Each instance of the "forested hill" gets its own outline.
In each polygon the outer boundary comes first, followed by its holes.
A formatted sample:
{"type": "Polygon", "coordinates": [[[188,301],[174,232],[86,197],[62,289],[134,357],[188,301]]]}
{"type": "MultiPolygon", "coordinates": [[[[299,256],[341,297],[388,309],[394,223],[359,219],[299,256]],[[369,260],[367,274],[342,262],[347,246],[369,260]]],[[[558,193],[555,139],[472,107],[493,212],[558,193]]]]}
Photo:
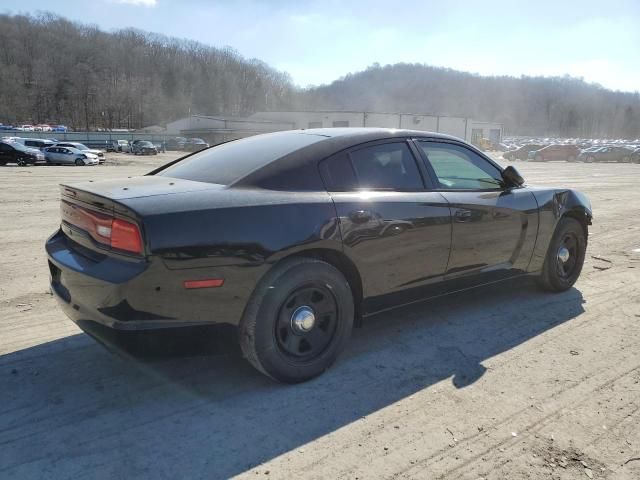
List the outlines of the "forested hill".
{"type": "Polygon", "coordinates": [[[36,16],[0,15],[0,123],[33,123],[54,122],[84,129],[99,126],[110,128],[123,127],[134,128],[169,121],[192,112],[203,114],[223,113],[235,115],[283,107],[282,101],[291,97],[292,84],[287,74],[275,70],[258,60],[247,60],[231,49],[219,49],[197,43],[129,29],[108,33],[91,26],[80,25],[51,14],[36,16]]]}
{"type": "Polygon", "coordinates": [[[362,72],[351,74],[329,85],[319,87],[307,92],[303,100],[307,106],[328,109],[346,108],[356,110],[419,113],[436,113],[471,117],[475,119],[503,122],[510,134],[558,135],[568,137],[619,137],[640,138],[640,94],[634,93],[614,92],[578,79],[569,77],[488,77],[447,69],[417,64],[396,64],[382,67],[375,65],[362,72]]]}
{"type": "Polygon", "coordinates": [[[488,77],[418,64],[375,65],[361,72],[349,75],[328,85],[307,89],[295,88],[287,73],[278,71],[258,60],[248,60],[229,48],[217,48],[190,41],[129,29],[107,33],[97,27],[73,23],[51,13],[36,16],[0,15],[0,123],[61,123],[77,128],[133,128],[164,123],[191,113],[205,114],[244,115],[258,111],[292,109],[348,110],[446,114],[504,123],[508,134],[640,138],[640,95],[611,91],[575,78],[509,77],[488,77]]]}

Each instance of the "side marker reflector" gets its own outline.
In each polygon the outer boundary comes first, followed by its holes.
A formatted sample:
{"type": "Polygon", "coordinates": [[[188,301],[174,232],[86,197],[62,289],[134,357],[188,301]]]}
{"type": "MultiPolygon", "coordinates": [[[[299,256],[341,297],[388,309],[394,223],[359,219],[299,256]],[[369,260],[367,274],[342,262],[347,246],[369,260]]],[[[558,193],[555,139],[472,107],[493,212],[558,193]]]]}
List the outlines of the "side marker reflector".
{"type": "Polygon", "coordinates": [[[208,279],[204,280],[190,280],[184,281],[184,288],[187,289],[212,288],[221,287],[224,283],[224,279],[208,279]]]}

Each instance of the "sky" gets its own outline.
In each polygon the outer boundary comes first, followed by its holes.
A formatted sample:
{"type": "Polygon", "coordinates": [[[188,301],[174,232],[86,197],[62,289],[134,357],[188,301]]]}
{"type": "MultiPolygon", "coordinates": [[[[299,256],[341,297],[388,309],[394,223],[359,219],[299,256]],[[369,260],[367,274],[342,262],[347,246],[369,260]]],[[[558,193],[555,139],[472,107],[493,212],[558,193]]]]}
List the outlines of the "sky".
{"type": "Polygon", "coordinates": [[[484,0],[480,1],[452,0],[354,0],[236,0],[22,0],[18,2],[1,0],[1,13],[23,13],[52,12],[78,22],[93,24],[107,31],[130,27],[198,41],[216,47],[230,46],[246,58],[257,58],[280,70],[288,72],[295,84],[303,87],[329,83],[349,73],[360,71],[377,62],[382,65],[401,62],[422,63],[486,75],[537,75],[552,76],[569,74],[614,90],[640,91],[640,0],[527,0],[484,0]]]}

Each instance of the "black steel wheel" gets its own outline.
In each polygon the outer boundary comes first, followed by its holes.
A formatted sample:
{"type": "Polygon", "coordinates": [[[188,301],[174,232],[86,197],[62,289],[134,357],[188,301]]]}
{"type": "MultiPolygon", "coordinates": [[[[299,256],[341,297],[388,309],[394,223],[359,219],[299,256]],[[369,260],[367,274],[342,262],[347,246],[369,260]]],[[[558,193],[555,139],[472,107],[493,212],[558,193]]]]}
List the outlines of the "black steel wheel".
{"type": "Polygon", "coordinates": [[[352,291],[344,276],[333,266],[323,261],[311,258],[292,258],[279,263],[268,272],[255,289],[248,303],[239,328],[240,343],[244,356],[258,370],[276,380],[287,383],[296,383],[308,380],[321,374],[331,366],[347,342],[353,326],[354,306],[352,291]]]}
{"type": "Polygon", "coordinates": [[[283,354],[297,360],[307,360],[312,359],[323,353],[335,336],[338,314],[338,308],[336,300],[332,292],[324,285],[316,281],[291,292],[281,307],[275,329],[275,335],[278,347],[283,354]]]}
{"type": "Polygon", "coordinates": [[[587,235],[582,225],[575,218],[564,217],[559,221],[548,249],[542,272],[539,278],[540,285],[546,290],[559,292],[571,288],[577,280],[581,272],[586,252],[587,240],[587,235]]]}

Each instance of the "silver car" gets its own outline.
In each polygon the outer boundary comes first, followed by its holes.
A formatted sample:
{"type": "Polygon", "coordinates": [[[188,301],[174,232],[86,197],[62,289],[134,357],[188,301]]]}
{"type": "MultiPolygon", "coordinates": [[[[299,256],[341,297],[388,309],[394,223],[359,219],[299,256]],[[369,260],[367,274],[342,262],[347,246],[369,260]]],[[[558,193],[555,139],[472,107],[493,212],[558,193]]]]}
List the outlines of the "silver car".
{"type": "Polygon", "coordinates": [[[71,147],[65,147],[56,146],[43,149],[44,154],[48,165],[63,165],[65,164],[81,166],[88,165],[99,165],[99,158],[94,154],[71,147]]]}

